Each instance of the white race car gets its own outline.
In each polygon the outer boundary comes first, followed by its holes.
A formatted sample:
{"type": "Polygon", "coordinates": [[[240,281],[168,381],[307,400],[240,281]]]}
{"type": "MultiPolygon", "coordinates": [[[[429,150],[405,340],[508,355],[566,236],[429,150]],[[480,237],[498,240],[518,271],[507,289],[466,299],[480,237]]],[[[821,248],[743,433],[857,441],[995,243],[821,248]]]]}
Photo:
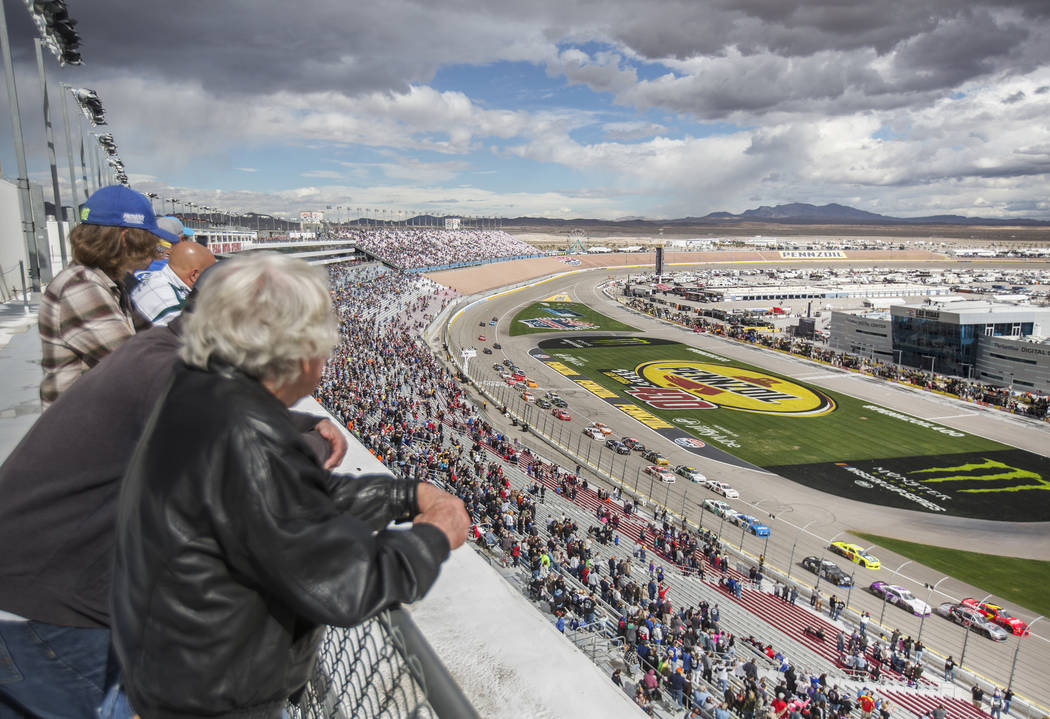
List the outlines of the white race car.
{"type": "Polygon", "coordinates": [[[917,598],[906,588],[896,585],[891,585],[881,581],[876,581],[871,584],[871,592],[883,598],[888,602],[910,611],[917,616],[930,615],[932,610],[927,603],[917,598]]]}

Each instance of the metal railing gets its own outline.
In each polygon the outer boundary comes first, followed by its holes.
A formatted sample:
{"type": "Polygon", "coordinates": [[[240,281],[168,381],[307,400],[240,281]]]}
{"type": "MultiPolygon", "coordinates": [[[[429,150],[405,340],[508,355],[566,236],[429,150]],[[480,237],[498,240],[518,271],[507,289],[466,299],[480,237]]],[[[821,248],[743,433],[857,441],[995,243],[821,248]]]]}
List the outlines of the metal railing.
{"type": "Polygon", "coordinates": [[[426,719],[433,716],[442,719],[472,719],[478,715],[417,627],[401,608],[390,608],[371,620],[351,628],[328,627],[325,631],[313,675],[301,695],[287,706],[291,719],[426,719]]]}

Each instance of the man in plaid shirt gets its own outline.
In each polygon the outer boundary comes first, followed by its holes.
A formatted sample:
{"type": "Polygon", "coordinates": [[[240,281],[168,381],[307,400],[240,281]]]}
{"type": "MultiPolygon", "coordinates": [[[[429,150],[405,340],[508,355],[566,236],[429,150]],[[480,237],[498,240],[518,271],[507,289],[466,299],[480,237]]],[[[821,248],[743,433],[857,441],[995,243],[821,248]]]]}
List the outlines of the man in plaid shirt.
{"type": "Polygon", "coordinates": [[[176,237],[158,227],[150,202],[146,197],[122,185],[99,188],[81,207],[81,223],[70,233],[73,261],[49,283],[41,301],[39,313],[39,333],[42,343],[42,363],[44,374],[40,389],[40,396],[45,409],[80,376],[135,333],[132,306],[121,280],[127,272],[147,266],[156,254],[160,241],[177,242],[176,237]]]}

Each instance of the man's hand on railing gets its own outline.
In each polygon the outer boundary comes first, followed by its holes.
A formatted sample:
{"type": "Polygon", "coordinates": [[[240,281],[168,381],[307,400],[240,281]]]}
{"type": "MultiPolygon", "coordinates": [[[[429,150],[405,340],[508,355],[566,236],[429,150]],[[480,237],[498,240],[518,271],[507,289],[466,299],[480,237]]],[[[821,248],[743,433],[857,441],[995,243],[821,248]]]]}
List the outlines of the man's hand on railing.
{"type": "Polygon", "coordinates": [[[315,430],[327,441],[331,449],[329,456],[324,463],[324,469],[331,470],[337,467],[341,462],[347,451],[347,440],[340,430],[329,419],[323,419],[315,426],[315,430]]]}
{"type": "Polygon", "coordinates": [[[427,523],[432,524],[444,532],[449,542],[451,550],[455,550],[465,542],[470,523],[464,504],[460,499],[427,483],[420,483],[417,492],[417,502],[421,513],[414,518],[413,523],[427,523]]]}

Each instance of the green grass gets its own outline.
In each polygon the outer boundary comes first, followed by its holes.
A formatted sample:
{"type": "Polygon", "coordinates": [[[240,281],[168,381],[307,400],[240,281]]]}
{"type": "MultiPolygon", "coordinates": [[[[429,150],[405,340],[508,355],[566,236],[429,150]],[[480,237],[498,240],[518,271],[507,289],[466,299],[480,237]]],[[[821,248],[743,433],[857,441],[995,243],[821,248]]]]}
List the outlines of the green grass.
{"type": "Polygon", "coordinates": [[[851,532],[856,536],[961,581],[976,587],[1037,614],[1050,616],[1050,594],[1046,593],[1045,581],[1050,575],[1050,562],[1007,557],[919,544],[882,536],[857,532],[851,532]]]}
{"type": "Polygon", "coordinates": [[[510,324],[509,335],[515,336],[539,333],[563,333],[567,331],[577,332],[612,331],[637,332],[636,328],[612,319],[601,314],[580,303],[570,302],[548,301],[535,303],[518,312],[510,324]],[[535,328],[524,324],[522,320],[542,318],[543,319],[552,319],[556,317],[546,310],[565,310],[576,314],[570,319],[591,324],[593,328],[569,328],[565,329],[535,328]]]}
{"type": "Polygon", "coordinates": [[[549,354],[557,360],[571,359],[573,368],[632,404],[646,407],[648,411],[689,431],[682,420],[702,423],[718,432],[698,437],[758,466],[776,466],[986,451],[1007,449],[1006,445],[965,433],[960,437],[954,437],[872,410],[869,403],[799,381],[800,386],[818,390],[835,401],[837,409],[823,416],[796,417],[759,414],[722,408],[711,410],[663,410],[647,406],[625,394],[626,386],[601,371],[611,369],[634,370],[640,363],[661,360],[685,360],[716,363],[778,377],[766,370],[736,361],[719,362],[693,353],[684,345],[673,344],[636,347],[603,347],[552,349],[549,354]],[[733,437],[738,446],[734,447],[720,442],[719,435],[733,437]]]}

